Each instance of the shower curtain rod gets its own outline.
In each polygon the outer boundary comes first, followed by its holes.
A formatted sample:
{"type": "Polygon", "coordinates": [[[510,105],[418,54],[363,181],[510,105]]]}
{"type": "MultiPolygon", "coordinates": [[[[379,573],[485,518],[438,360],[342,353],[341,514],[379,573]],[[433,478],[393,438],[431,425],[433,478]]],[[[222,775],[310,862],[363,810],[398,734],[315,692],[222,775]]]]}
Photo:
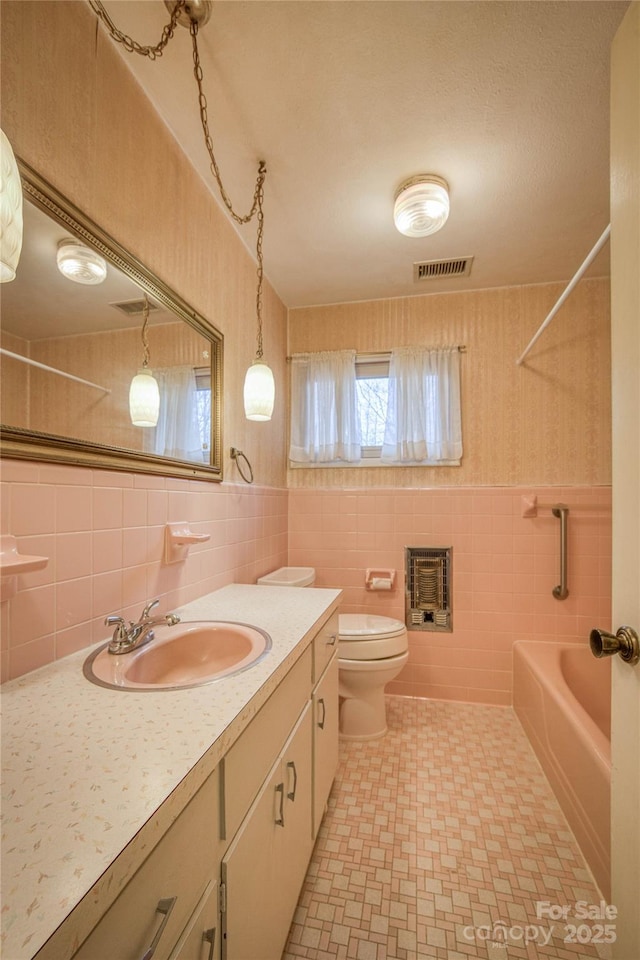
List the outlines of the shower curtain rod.
{"type": "Polygon", "coordinates": [[[0,354],[43,370],[101,391],[107,394],[111,394],[111,390],[86,380],[31,359],[3,348],[0,348],[0,354]]]}
{"type": "Polygon", "coordinates": [[[611,226],[609,224],[604,231],[550,312],[517,361],[515,365],[521,365],[523,361],[545,329],[549,324],[595,258],[609,238],[611,226]]]}

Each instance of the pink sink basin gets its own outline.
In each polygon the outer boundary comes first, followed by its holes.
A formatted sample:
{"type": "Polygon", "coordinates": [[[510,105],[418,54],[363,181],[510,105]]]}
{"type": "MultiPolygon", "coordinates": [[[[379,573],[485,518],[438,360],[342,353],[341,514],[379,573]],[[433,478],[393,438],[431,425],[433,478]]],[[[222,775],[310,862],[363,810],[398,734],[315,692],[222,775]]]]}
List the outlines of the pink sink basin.
{"type": "Polygon", "coordinates": [[[240,623],[223,621],[192,621],[170,626],[161,625],[155,628],[155,639],[129,653],[116,655],[108,653],[108,642],[87,658],[83,668],[86,678],[99,685],[116,689],[138,691],[181,689],[198,686],[224,678],[251,667],[266,655],[271,647],[271,637],[259,628],[240,623]]]}

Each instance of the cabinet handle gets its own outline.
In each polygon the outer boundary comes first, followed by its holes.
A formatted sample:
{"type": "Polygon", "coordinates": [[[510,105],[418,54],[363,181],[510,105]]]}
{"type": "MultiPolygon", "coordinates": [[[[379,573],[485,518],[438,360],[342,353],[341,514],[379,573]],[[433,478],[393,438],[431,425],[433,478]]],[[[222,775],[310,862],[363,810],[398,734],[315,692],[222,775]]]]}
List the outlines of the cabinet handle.
{"type": "Polygon", "coordinates": [[[156,912],[165,915],[150,945],[142,957],[142,960],[151,960],[155,952],[167,924],[170,915],[177,900],[177,896],[172,898],[162,899],[158,902],[156,912]]]}
{"type": "Polygon", "coordinates": [[[209,952],[207,960],[213,960],[214,956],[214,948],[215,944],[216,928],[211,928],[203,933],[203,942],[208,942],[210,946],[209,952]]]}
{"type": "Polygon", "coordinates": [[[337,638],[337,634],[334,634],[329,636],[326,641],[327,646],[328,645],[333,646],[336,644],[337,638]]]}
{"type": "Polygon", "coordinates": [[[294,760],[287,763],[287,769],[293,771],[293,791],[288,792],[287,796],[291,801],[295,801],[296,792],[297,786],[297,772],[294,760]]]}
{"type": "Polygon", "coordinates": [[[320,729],[324,729],[326,716],[326,707],[324,699],[320,698],[317,705],[322,707],[322,719],[318,721],[318,726],[320,729]]]}
{"type": "Polygon", "coordinates": [[[285,826],[284,815],[284,783],[280,783],[276,785],[275,791],[280,794],[280,815],[275,820],[276,825],[285,826]]]}

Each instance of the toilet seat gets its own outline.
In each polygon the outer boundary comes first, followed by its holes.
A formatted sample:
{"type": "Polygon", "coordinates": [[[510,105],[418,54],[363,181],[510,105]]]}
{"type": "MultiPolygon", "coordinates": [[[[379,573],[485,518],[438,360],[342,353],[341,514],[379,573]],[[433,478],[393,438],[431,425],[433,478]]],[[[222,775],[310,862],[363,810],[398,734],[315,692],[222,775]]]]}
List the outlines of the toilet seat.
{"type": "Polygon", "coordinates": [[[383,616],[366,614],[339,614],[339,661],[378,661],[391,658],[406,652],[408,648],[408,639],[405,624],[399,620],[383,616]]]}

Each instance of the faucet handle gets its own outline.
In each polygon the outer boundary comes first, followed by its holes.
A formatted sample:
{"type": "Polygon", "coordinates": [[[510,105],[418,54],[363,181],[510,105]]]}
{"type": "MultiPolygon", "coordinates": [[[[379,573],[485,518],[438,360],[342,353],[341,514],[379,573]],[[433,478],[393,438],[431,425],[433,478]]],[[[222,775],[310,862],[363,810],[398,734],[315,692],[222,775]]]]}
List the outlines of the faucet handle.
{"type": "Polygon", "coordinates": [[[115,615],[110,615],[105,618],[104,624],[108,626],[118,626],[125,627],[125,620],[121,616],[115,615]]]}
{"type": "Polygon", "coordinates": [[[160,602],[159,598],[158,598],[151,601],[145,606],[143,610],[140,618],[140,622],[142,622],[149,618],[151,612],[160,602]]]}

